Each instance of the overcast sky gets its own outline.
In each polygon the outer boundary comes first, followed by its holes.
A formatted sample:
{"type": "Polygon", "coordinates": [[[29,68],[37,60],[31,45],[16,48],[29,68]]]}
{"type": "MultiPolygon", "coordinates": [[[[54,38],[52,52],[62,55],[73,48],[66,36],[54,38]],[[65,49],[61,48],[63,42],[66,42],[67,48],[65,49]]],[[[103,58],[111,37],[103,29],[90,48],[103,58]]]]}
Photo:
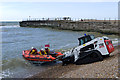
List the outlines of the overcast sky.
{"type": "MultiPolygon", "coordinates": [[[[5,0],[1,2],[0,7],[2,13],[0,14],[1,16],[0,21],[9,21],[13,20],[16,21],[14,20],[20,21],[24,19],[27,19],[30,15],[32,19],[33,18],[43,18],[43,17],[47,18],[50,17],[48,18],[63,17],[68,17],[77,18],[94,19],[105,19],[103,18],[109,19],[109,18],[113,19],[118,18],[118,3],[117,1],[119,0],[109,0],[109,2],[103,2],[103,0],[99,0],[95,1],[96,0],[91,0],[91,2],[87,2],[87,0],[83,2],[82,1],[82,0],[80,1],[76,0],[79,2],[75,2],[64,0],[67,2],[65,2],[61,0],[63,2],[56,2],[53,0],[50,2],[45,2],[34,0],[35,1],[31,0],[28,0],[32,2],[25,1],[23,2],[22,0],[20,1],[16,1],[16,2],[12,0],[10,1],[12,2],[9,2],[5,0]]],[[[46,1],[48,0],[44,0],[46,1]]]]}

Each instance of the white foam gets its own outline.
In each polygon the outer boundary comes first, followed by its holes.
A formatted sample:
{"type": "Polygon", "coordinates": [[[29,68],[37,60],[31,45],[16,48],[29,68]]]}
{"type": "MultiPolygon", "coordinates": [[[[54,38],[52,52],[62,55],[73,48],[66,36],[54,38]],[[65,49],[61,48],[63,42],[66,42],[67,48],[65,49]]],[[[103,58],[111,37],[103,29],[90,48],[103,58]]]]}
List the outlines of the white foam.
{"type": "Polygon", "coordinates": [[[0,26],[0,28],[10,28],[21,27],[19,25],[16,25],[12,26],[0,26]]]}
{"type": "Polygon", "coordinates": [[[10,72],[10,69],[6,69],[8,70],[2,71],[2,78],[5,78],[10,76],[10,74],[14,74],[10,72]]]}

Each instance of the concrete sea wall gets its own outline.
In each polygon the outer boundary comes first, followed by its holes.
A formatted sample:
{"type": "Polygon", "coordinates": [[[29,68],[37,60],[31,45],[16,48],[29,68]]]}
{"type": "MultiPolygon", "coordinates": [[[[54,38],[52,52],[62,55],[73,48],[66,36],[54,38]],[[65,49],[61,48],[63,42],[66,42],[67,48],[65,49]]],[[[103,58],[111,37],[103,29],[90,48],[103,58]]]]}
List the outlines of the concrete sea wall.
{"type": "Polygon", "coordinates": [[[24,21],[20,22],[20,26],[23,27],[49,27],[59,29],[68,30],[83,31],[91,31],[104,33],[117,34],[119,33],[118,28],[118,21],[116,20],[95,20],[91,21],[93,20],[89,21],[80,21],[66,20],[26,20],[28,21],[24,21]]]}

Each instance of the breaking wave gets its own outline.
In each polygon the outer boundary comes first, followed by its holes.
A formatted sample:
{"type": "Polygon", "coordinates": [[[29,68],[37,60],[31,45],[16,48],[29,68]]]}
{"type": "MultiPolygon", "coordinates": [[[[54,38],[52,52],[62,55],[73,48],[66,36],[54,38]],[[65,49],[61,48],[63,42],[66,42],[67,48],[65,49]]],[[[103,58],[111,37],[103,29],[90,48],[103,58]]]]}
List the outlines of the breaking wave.
{"type": "Polygon", "coordinates": [[[16,25],[12,26],[0,26],[0,28],[14,28],[21,27],[19,25],[16,25]]]}

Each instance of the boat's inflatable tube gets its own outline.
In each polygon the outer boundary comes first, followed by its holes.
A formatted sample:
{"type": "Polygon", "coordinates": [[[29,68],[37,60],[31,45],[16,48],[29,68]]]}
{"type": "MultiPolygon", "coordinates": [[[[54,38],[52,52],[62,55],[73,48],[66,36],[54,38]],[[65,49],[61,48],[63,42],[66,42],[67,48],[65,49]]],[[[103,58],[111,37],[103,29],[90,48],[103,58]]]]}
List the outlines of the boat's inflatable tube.
{"type": "Polygon", "coordinates": [[[24,50],[22,55],[26,60],[31,61],[35,61],[48,62],[56,60],[56,57],[60,55],[64,55],[60,52],[51,53],[50,55],[43,55],[35,54],[37,55],[31,54],[30,55],[30,50],[24,50]],[[52,57],[52,55],[53,55],[53,56],[52,57]]]}

